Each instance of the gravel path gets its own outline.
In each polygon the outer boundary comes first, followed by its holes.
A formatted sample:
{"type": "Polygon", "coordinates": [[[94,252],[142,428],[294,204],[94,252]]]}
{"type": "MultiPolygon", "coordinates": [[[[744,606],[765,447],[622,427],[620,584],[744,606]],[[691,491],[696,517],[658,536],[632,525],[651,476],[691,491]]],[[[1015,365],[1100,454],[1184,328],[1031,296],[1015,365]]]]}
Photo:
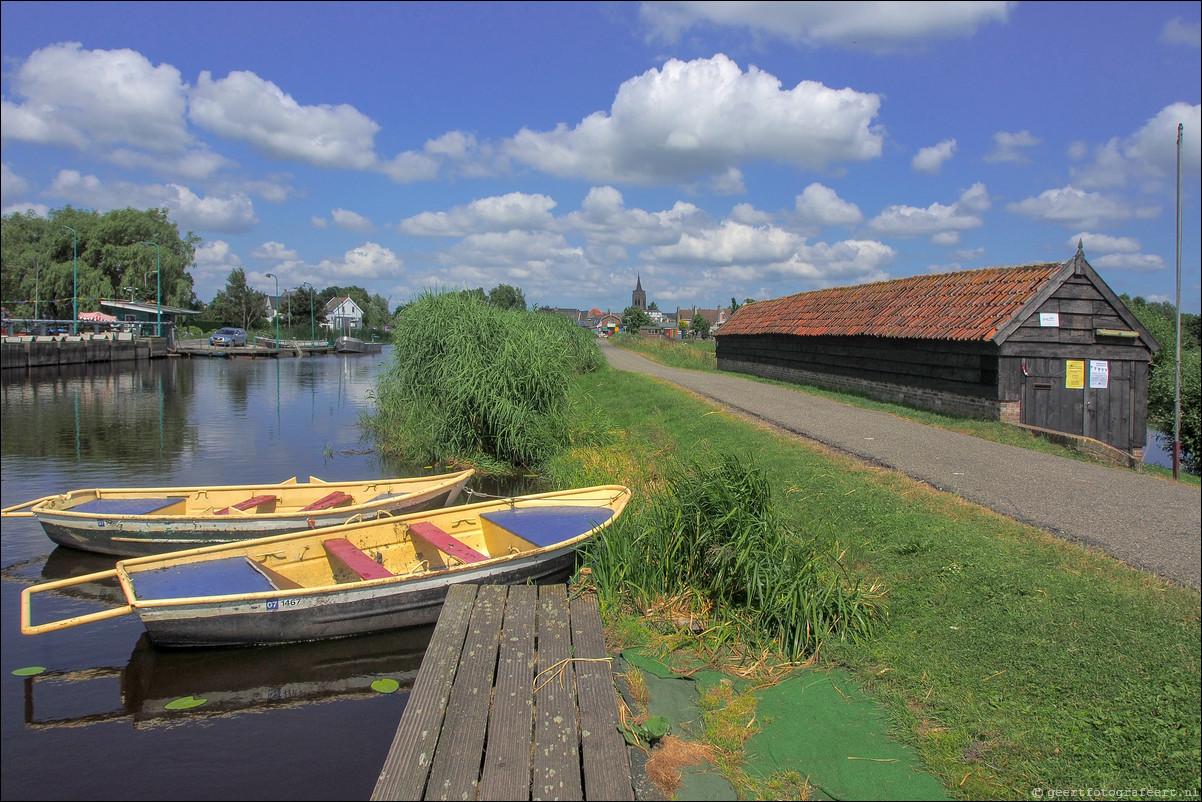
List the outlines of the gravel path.
{"type": "Polygon", "coordinates": [[[1132,566],[1194,588],[1202,588],[1202,504],[1200,489],[1119,468],[1112,468],[1000,444],[902,419],[886,413],[863,409],[729,374],[717,374],[670,368],[602,342],[602,350],[612,368],[651,375],[855,457],[897,471],[1019,521],[1098,549],[1132,566]]]}

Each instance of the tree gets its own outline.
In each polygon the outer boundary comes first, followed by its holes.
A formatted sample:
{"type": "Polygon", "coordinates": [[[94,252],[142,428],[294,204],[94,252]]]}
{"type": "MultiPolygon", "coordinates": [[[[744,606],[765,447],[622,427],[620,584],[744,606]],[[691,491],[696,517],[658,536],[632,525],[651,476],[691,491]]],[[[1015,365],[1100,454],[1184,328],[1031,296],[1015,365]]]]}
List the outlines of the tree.
{"type": "MultiPolygon", "coordinates": [[[[1171,442],[1175,429],[1176,361],[1176,307],[1166,302],[1150,302],[1138,296],[1133,299],[1124,295],[1120,297],[1162,347],[1153,358],[1149,371],[1148,396],[1148,425],[1171,442]]],[[[1198,473],[1202,456],[1202,343],[1199,338],[1199,315],[1183,313],[1181,324],[1182,335],[1180,436],[1182,452],[1182,463],[1190,473],[1198,473]]]]}
{"type": "Polygon", "coordinates": [[[626,332],[637,333],[641,327],[651,325],[652,321],[649,315],[641,309],[632,306],[626,308],[623,313],[621,319],[621,326],[626,332]]]}
{"type": "Polygon", "coordinates": [[[699,338],[704,339],[709,336],[711,326],[709,322],[701,315],[695,312],[692,320],[691,329],[699,338]]]}
{"type": "Polygon", "coordinates": [[[19,301],[9,309],[18,316],[69,319],[75,311],[99,311],[101,300],[135,300],[166,305],[194,309],[199,306],[189,272],[200,239],[190,232],[182,237],[176,225],[167,218],[167,209],[119,209],[100,214],[67,206],[42,217],[30,212],[4,216],[0,252],[4,263],[2,297],[19,301]],[[158,243],[157,249],[141,244],[145,242],[158,243]]]}
{"type": "Polygon", "coordinates": [[[210,305],[210,309],[214,315],[224,323],[250,330],[266,318],[266,310],[267,294],[248,288],[244,270],[236,267],[229,275],[225,289],[219,292],[210,305]]]}
{"type": "Polygon", "coordinates": [[[520,311],[526,311],[527,307],[525,296],[521,289],[505,284],[500,284],[488,292],[488,304],[501,309],[514,309],[520,311]]]}

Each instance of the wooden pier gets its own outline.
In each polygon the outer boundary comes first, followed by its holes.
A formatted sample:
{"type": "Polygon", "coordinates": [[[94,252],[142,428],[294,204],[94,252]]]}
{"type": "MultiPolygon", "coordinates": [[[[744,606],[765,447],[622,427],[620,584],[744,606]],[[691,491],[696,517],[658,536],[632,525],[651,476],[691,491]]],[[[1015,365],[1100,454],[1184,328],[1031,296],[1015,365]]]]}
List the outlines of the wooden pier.
{"type": "Polygon", "coordinates": [[[627,747],[621,733],[616,692],[595,597],[588,593],[569,600],[565,586],[493,586],[455,585],[450,590],[371,798],[375,800],[461,799],[470,800],[634,800],[627,747]]]}

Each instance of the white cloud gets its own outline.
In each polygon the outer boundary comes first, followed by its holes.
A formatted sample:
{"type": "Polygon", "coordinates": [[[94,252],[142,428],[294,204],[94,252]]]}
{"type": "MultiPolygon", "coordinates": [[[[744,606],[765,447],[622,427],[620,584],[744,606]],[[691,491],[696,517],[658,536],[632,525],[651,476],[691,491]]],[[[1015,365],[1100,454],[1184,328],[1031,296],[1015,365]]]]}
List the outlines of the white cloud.
{"type": "Polygon", "coordinates": [[[1082,243],[1086,252],[1119,253],[1129,254],[1138,252],[1141,246],[1138,240],[1127,237],[1118,237],[1102,234],[1098,234],[1082,231],[1067,240],[1066,244],[1071,248],[1076,248],[1078,243],[1082,243]]]}
{"type": "Polygon", "coordinates": [[[964,192],[955,204],[948,206],[936,203],[924,208],[901,205],[889,206],[868,224],[871,229],[881,235],[905,238],[924,236],[936,237],[936,245],[958,245],[960,232],[980,227],[983,221],[980,215],[992,206],[985,185],[977,183],[964,192]]]}
{"type": "Polygon", "coordinates": [[[502,282],[522,287],[529,302],[554,291],[560,298],[564,293],[563,276],[572,276],[570,291],[585,296],[608,292],[612,289],[601,282],[599,272],[586,258],[582,248],[571,244],[562,236],[553,232],[509,230],[510,231],[473,234],[440,254],[440,260],[445,268],[442,275],[465,287],[493,287],[502,282]]]}
{"type": "Polygon", "coordinates": [[[943,164],[953,157],[957,148],[956,140],[950,139],[941,142],[934,146],[920,149],[911,162],[911,167],[915,172],[931,174],[937,174],[941,171],[943,164]]]}
{"type": "Polygon", "coordinates": [[[1027,130],[1016,132],[998,132],[993,135],[994,148],[984,156],[984,161],[991,163],[1002,163],[1007,162],[1019,164],[1025,164],[1031,161],[1022,149],[1036,146],[1043,141],[1039,138],[1034,136],[1027,130]]]}
{"type": "Polygon", "coordinates": [[[551,211],[558,204],[547,195],[534,195],[515,192],[500,196],[484,198],[446,212],[425,212],[401,221],[398,227],[401,232],[410,236],[431,237],[460,237],[487,231],[506,231],[514,229],[530,230],[544,228],[553,220],[551,211]]]}
{"type": "Polygon", "coordinates": [[[825,170],[835,163],[875,159],[881,155],[883,132],[872,123],[880,107],[880,97],[847,89],[835,90],[809,80],[783,91],[779,79],[752,66],[745,72],[723,54],[690,62],[671,59],[659,70],[653,69],[622,84],[608,114],[596,111],[571,129],[562,124],[549,133],[524,129],[503,145],[504,152],[515,161],[556,176],[640,183],[691,181],[710,175],[728,186],[741,185],[741,175],[732,176],[730,169],[742,162],[764,160],[785,163],[801,169],[825,170]]]}
{"type": "Polygon", "coordinates": [[[1166,22],[1161,34],[1161,40],[1170,44],[1182,44],[1195,48],[1202,48],[1202,24],[1197,22],[1187,23],[1178,16],[1166,22]]]}
{"type": "Polygon", "coordinates": [[[1137,253],[1133,254],[1123,253],[1115,253],[1089,258],[1090,263],[1096,270],[1127,270],[1135,272],[1154,272],[1162,270],[1166,267],[1163,258],[1158,255],[1137,253]]]}
{"type": "Polygon", "coordinates": [[[1010,10],[1017,4],[1010,2],[983,2],[963,3],[929,2],[643,2],[640,14],[654,36],[674,43],[685,31],[704,23],[727,27],[746,28],[758,36],[773,37],[811,46],[832,45],[845,48],[883,50],[906,48],[936,40],[969,37],[988,22],[1008,22],[1010,10]]]}
{"type": "Polygon", "coordinates": [[[23,196],[29,191],[30,185],[28,181],[15,173],[7,162],[0,165],[0,205],[7,206],[11,203],[17,203],[17,196],[23,196]]]}
{"type": "Polygon", "coordinates": [[[24,102],[3,101],[0,132],[4,139],[85,149],[92,146],[128,145],[157,154],[180,153],[191,143],[184,119],[186,88],[177,69],[167,65],[153,66],[143,55],[131,50],[84,50],[79,42],[57,44],[36,51],[18,67],[11,80],[13,90],[24,102]]]}
{"type": "Polygon", "coordinates": [[[1178,125],[1182,125],[1182,170],[1185,175],[1197,175],[1202,169],[1202,137],[1199,130],[1202,125],[1202,105],[1176,103],[1165,107],[1130,136],[1123,138],[1116,137],[1094,148],[1091,155],[1085,143],[1075,143],[1069,154],[1079,159],[1091,156],[1091,162],[1072,168],[1073,183],[1085,189],[1113,189],[1127,186],[1140,179],[1158,180],[1176,174],[1178,125]]]}
{"type": "Polygon", "coordinates": [[[257,259],[282,264],[300,263],[300,258],[298,251],[288,248],[282,243],[275,241],[266,241],[251,251],[251,256],[257,259]]]}
{"type": "Polygon", "coordinates": [[[44,194],[65,199],[73,205],[92,208],[101,212],[128,207],[139,208],[167,208],[173,220],[184,230],[203,230],[229,233],[246,231],[259,224],[251,200],[244,194],[234,193],[224,196],[212,196],[200,197],[187,188],[178,184],[142,185],[125,182],[104,183],[94,175],[85,175],[73,170],[61,170],[44,194]]]}
{"type": "Polygon", "coordinates": [[[370,219],[349,210],[339,208],[331,211],[332,224],[339,229],[361,233],[370,233],[374,227],[370,219]]]}
{"type": "Polygon", "coordinates": [[[835,191],[819,183],[812,183],[796,198],[795,207],[800,222],[805,225],[833,225],[850,226],[858,224],[863,220],[863,215],[857,205],[839,198],[835,191]]]}
{"type": "Polygon", "coordinates": [[[313,269],[323,276],[328,283],[341,285],[358,283],[359,280],[392,277],[404,268],[403,260],[388,248],[373,242],[365,242],[364,244],[348,251],[340,259],[324,260],[316,265],[313,269]]]}
{"type": "Polygon", "coordinates": [[[1007,205],[1007,210],[1036,220],[1055,223],[1075,228],[1097,228],[1106,221],[1123,220],[1135,217],[1147,218],[1155,215],[1159,210],[1148,208],[1136,208],[1118,200],[1098,193],[1090,193],[1071,185],[1065,187],[1046,190],[1038,196],[1007,205]]]}
{"type": "Polygon", "coordinates": [[[170,154],[148,153],[132,149],[118,148],[110,152],[106,157],[109,162],[126,170],[150,169],[161,174],[174,176],[187,180],[196,180],[209,178],[222,169],[233,164],[228,159],[204,148],[192,149],[180,154],[170,154]]]}
{"type": "Polygon", "coordinates": [[[692,203],[677,201],[671,209],[656,212],[627,208],[621,193],[613,187],[593,187],[582,203],[580,210],[566,215],[557,222],[556,229],[564,232],[579,231],[584,233],[592,256],[607,261],[625,257],[625,248],[671,244],[678,241],[683,231],[711,225],[710,217],[692,203]],[[594,249],[604,250],[610,247],[614,249],[606,256],[592,253],[594,249]]]}
{"type": "Polygon", "coordinates": [[[189,99],[189,118],[196,124],[226,138],[247,141],[266,155],[281,160],[295,160],[321,167],[365,169],[375,166],[377,160],[373,149],[374,137],[379,129],[379,125],[348,104],[303,106],[273,83],[247,71],[231,72],[225,79],[213,80],[210,72],[202,71],[189,99]]]}

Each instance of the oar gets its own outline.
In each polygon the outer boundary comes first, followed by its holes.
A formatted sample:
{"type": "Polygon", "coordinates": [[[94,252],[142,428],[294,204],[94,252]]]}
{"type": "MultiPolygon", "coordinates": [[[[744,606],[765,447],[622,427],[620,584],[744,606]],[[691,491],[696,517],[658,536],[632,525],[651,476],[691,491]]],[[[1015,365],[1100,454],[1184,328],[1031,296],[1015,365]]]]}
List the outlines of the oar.
{"type": "Polygon", "coordinates": [[[0,517],[33,517],[33,513],[28,511],[22,512],[20,511],[38,504],[58,497],[58,494],[43,497],[21,504],[5,508],[0,511],[0,517]]]}

